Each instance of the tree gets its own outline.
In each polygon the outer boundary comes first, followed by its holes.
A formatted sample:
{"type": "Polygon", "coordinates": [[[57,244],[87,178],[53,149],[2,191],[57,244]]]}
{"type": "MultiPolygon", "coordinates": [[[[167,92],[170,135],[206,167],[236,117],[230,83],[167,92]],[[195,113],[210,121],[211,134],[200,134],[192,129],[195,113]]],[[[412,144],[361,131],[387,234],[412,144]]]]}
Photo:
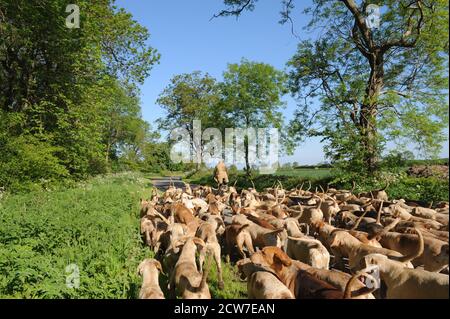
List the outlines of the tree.
{"type": "Polygon", "coordinates": [[[285,163],[282,165],[283,170],[284,169],[290,169],[294,166],[289,162],[285,163]]]}
{"type": "Polygon", "coordinates": [[[140,116],[137,84],[141,84],[159,58],[157,51],[146,43],[150,36],[147,30],[132,19],[131,15],[114,6],[114,0],[77,1],[80,11],[80,29],[68,29],[65,25],[67,0],[39,0],[35,1],[0,1],[0,143],[1,153],[0,168],[9,172],[7,178],[0,175],[0,184],[10,188],[17,184],[11,179],[20,180],[22,172],[28,172],[28,162],[39,163],[35,154],[41,154],[43,164],[36,174],[27,174],[27,182],[36,183],[49,179],[58,179],[62,177],[82,178],[92,174],[105,172],[108,168],[108,160],[118,155],[108,151],[112,144],[119,144],[130,137],[119,127],[125,118],[115,114],[125,114],[129,122],[139,122],[140,116]],[[108,138],[114,129],[119,129],[123,133],[121,137],[114,136],[112,143],[108,138]],[[111,122],[116,128],[110,128],[111,122]]]}
{"type": "MultiPolygon", "coordinates": [[[[253,62],[243,59],[240,64],[229,64],[227,70],[223,76],[224,80],[221,86],[221,92],[223,96],[223,105],[225,113],[223,116],[228,118],[234,125],[234,127],[252,128],[266,128],[273,127],[281,129],[283,122],[283,118],[280,109],[284,104],[281,98],[286,92],[286,78],[284,73],[275,69],[273,66],[263,63],[253,62]]],[[[249,162],[248,143],[247,135],[244,142],[245,152],[246,172],[249,176],[251,172],[251,167],[249,162]]]]}
{"type": "MultiPolygon", "coordinates": [[[[448,124],[448,2],[443,0],[429,1],[420,0],[404,1],[391,0],[377,1],[364,1],[342,0],[338,1],[314,0],[312,6],[304,11],[312,16],[307,29],[316,31],[317,39],[300,41],[297,53],[289,62],[290,72],[290,87],[300,103],[295,120],[291,124],[291,131],[301,139],[310,136],[322,136],[327,143],[325,150],[327,156],[346,170],[355,170],[370,176],[377,172],[380,155],[386,141],[412,140],[422,152],[431,156],[436,154],[445,138],[443,130],[448,124]],[[379,28],[372,28],[366,17],[370,3],[382,7],[379,28]],[[318,107],[314,107],[315,102],[321,103],[318,107]]],[[[257,0],[225,0],[228,9],[221,11],[218,16],[239,15],[246,10],[253,10],[257,0]]],[[[282,23],[292,22],[291,15],[295,1],[283,0],[282,23]]]]}
{"type": "MultiPolygon", "coordinates": [[[[219,123],[219,117],[214,116],[216,112],[220,100],[219,89],[216,79],[207,74],[203,74],[199,70],[188,74],[177,75],[172,78],[170,83],[163,91],[156,102],[166,111],[165,117],[158,119],[159,128],[170,131],[176,128],[185,128],[191,137],[193,151],[201,150],[201,145],[198,145],[193,137],[194,129],[193,120],[201,121],[202,127],[207,127],[211,125],[216,128],[219,123]]],[[[197,168],[199,168],[201,163],[197,163],[197,168]]]]}

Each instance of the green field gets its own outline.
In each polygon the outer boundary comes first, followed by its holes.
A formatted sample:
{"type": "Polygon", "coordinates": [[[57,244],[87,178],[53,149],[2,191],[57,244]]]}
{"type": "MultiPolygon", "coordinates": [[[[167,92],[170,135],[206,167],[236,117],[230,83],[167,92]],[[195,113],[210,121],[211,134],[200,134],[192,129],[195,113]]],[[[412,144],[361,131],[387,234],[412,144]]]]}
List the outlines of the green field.
{"type": "Polygon", "coordinates": [[[277,176],[281,176],[296,177],[308,179],[318,179],[327,178],[331,176],[332,176],[332,169],[328,168],[307,168],[291,169],[293,168],[285,169],[282,168],[277,170],[278,171],[274,174],[277,176]]]}
{"type": "MultiPolygon", "coordinates": [[[[52,192],[37,192],[20,195],[8,195],[0,201],[0,298],[136,298],[140,287],[141,280],[135,272],[140,260],[153,255],[142,243],[139,232],[139,198],[149,194],[149,181],[137,173],[124,173],[102,177],[97,177],[72,189],[52,192]],[[80,275],[80,284],[78,289],[66,287],[66,267],[71,264],[77,264],[80,275]]],[[[217,281],[214,266],[209,280],[212,295],[217,298],[241,298],[245,296],[246,285],[239,281],[232,267],[224,263],[224,278],[227,287],[223,290],[217,289],[217,281]]]]}

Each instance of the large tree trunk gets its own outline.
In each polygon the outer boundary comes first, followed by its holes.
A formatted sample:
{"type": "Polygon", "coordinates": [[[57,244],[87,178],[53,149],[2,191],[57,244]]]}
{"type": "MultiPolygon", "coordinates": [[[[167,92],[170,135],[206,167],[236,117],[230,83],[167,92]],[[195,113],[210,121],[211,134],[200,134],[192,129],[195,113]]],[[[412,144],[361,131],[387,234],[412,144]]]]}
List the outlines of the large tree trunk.
{"type": "Polygon", "coordinates": [[[384,79],[384,59],[382,53],[376,52],[370,59],[371,71],[366,90],[366,96],[361,108],[359,122],[359,127],[361,138],[360,142],[364,152],[363,159],[368,173],[372,175],[377,171],[380,156],[379,151],[378,142],[377,119],[376,119],[378,108],[378,101],[380,93],[383,87],[384,79]]]}

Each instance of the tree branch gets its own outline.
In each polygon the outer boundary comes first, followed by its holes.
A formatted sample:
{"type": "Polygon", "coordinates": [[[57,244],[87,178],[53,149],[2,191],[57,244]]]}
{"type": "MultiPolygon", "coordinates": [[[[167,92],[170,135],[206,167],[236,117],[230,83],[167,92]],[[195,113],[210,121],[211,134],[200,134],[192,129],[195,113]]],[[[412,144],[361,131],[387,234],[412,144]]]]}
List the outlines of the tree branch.
{"type": "Polygon", "coordinates": [[[407,30],[403,34],[400,39],[396,40],[392,40],[385,43],[381,48],[382,52],[385,52],[391,48],[396,47],[411,48],[415,46],[421,33],[422,28],[424,20],[424,14],[421,0],[417,0],[409,4],[407,8],[413,9],[413,11],[408,18],[407,25],[407,30]],[[413,21],[413,17],[417,9],[419,12],[419,20],[414,28],[413,21]],[[408,42],[408,37],[413,34],[413,29],[416,29],[416,37],[410,42],[408,42]],[[411,7],[416,3],[417,7],[411,7]]]}
{"type": "Polygon", "coordinates": [[[239,17],[242,12],[251,5],[254,0],[247,0],[242,6],[234,10],[223,10],[217,14],[214,14],[213,17],[211,17],[210,21],[215,18],[226,16],[234,15],[237,17],[239,17]]]}
{"type": "Polygon", "coordinates": [[[370,50],[374,48],[374,44],[372,39],[371,36],[371,32],[367,25],[366,24],[365,19],[363,15],[359,10],[357,4],[353,1],[355,0],[341,0],[339,1],[343,2],[353,15],[355,19],[355,22],[357,26],[363,37],[363,39],[366,45],[369,49],[370,50]]]}
{"type": "Polygon", "coordinates": [[[361,42],[360,37],[358,31],[358,25],[356,20],[355,19],[355,23],[352,29],[352,37],[357,48],[366,58],[370,58],[370,54],[366,49],[361,42]]]}
{"type": "Polygon", "coordinates": [[[282,18],[279,22],[281,23],[279,24],[284,24],[289,21],[291,28],[291,34],[295,36],[295,37],[299,39],[299,37],[296,33],[294,28],[294,24],[293,20],[290,15],[291,11],[294,7],[293,2],[295,0],[284,0],[283,2],[284,6],[284,10],[280,12],[282,17],[282,18]]]}

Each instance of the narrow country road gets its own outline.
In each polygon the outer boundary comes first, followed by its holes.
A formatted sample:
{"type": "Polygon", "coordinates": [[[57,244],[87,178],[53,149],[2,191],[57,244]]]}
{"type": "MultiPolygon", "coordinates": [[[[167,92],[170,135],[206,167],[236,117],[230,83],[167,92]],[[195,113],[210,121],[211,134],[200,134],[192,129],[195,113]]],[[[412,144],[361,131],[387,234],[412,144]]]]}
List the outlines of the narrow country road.
{"type": "MultiPolygon", "coordinates": [[[[171,176],[167,177],[151,178],[151,182],[158,190],[163,191],[167,190],[172,183],[175,187],[184,189],[185,191],[185,186],[182,180],[181,176],[171,176]]],[[[192,189],[193,187],[193,189],[197,187],[197,185],[191,184],[190,185],[192,189]]]]}

